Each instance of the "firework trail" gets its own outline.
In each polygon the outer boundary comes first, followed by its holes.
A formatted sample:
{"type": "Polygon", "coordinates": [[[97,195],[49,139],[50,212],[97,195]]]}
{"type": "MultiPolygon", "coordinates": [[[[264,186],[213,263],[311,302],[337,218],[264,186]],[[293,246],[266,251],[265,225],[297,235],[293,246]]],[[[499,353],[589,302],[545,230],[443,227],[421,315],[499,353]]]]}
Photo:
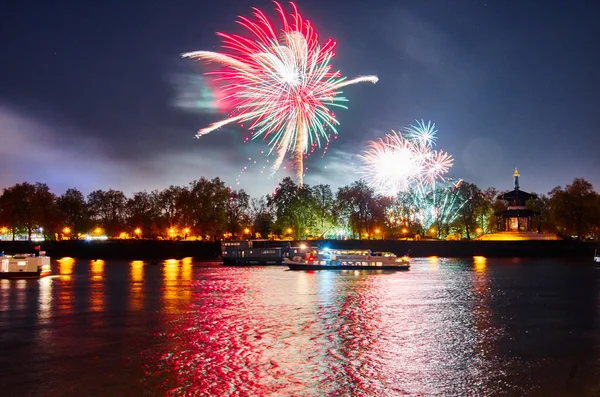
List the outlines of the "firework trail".
{"type": "Polygon", "coordinates": [[[340,89],[346,86],[363,82],[377,83],[377,76],[362,76],[349,80],[330,69],[336,43],[330,39],[320,45],[318,35],[309,21],[304,20],[292,2],[292,16],[287,16],[280,4],[275,3],[282,22],[282,28],[279,35],[274,26],[261,11],[255,8],[256,23],[242,16],[238,22],[252,34],[253,38],[233,34],[217,33],[223,40],[225,49],[230,50],[231,54],[203,51],[184,53],[183,57],[221,64],[224,69],[212,73],[224,82],[225,100],[232,101],[234,110],[232,117],[212,124],[198,131],[197,137],[207,134],[227,124],[249,122],[253,139],[260,137],[268,141],[270,153],[275,152],[277,157],[273,164],[273,173],[279,169],[287,153],[293,153],[299,184],[303,184],[304,156],[315,143],[320,147],[322,140],[328,142],[327,128],[337,134],[335,126],[339,124],[330,108],[335,107],[346,108],[347,99],[341,96],[340,89]]]}

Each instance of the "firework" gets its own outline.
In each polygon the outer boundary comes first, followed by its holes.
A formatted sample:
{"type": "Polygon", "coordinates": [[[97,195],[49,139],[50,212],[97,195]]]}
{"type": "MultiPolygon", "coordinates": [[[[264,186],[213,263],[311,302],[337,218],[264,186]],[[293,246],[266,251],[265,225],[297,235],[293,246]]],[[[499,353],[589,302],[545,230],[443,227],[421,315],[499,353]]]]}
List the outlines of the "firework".
{"type": "Polygon", "coordinates": [[[363,76],[348,80],[330,69],[336,43],[330,39],[320,45],[318,35],[309,21],[304,20],[292,2],[293,12],[289,18],[280,5],[275,3],[282,22],[282,28],[279,35],[274,26],[259,9],[255,9],[256,22],[240,16],[239,23],[251,32],[254,38],[249,38],[238,35],[218,33],[223,39],[224,46],[231,54],[203,51],[186,53],[182,56],[220,64],[225,68],[213,74],[225,83],[223,87],[224,99],[231,102],[234,110],[230,118],[215,123],[198,131],[197,138],[230,123],[249,123],[253,139],[260,138],[267,140],[271,152],[275,152],[277,157],[273,164],[273,172],[279,169],[287,153],[293,153],[299,181],[302,185],[304,169],[304,157],[315,143],[320,147],[322,141],[328,141],[327,128],[337,135],[336,127],[339,123],[332,112],[331,107],[346,108],[344,104],[348,100],[340,95],[342,87],[362,82],[376,83],[378,78],[374,76],[363,76]]]}
{"type": "Polygon", "coordinates": [[[445,176],[453,165],[453,158],[447,152],[434,150],[437,130],[434,123],[421,120],[405,129],[403,134],[393,131],[384,138],[370,143],[361,157],[364,163],[363,172],[369,184],[377,193],[394,198],[389,217],[395,219],[394,223],[406,225],[417,223],[424,226],[446,224],[455,220],[459,209],[464,205],[457,193],[460,182],[446,181],[445,176]]]}
{"type": "Polygon", "coordinates": [[[426,185],[420,188],[416,188],[412,187],[405,191],[399,192],[393,199],[390,206],[387,209],[387,214],[391,227],[414,227],[417,225],[428,229],[433,226],[440,233],[442,226],[450,226],[458,217],[460,209],[465,205],[466,201],[461,195],[459,190],[462,180],[455,181],[450,179],[446,179],[443,181],[438,181],[433,185],[426,185]]]}
{"type": "Polygon", "coordinates": [[[364,173],[371,186],[378,193],[388,196],[394,196],[400,192],[405,192],[411,189],[422,189],[426,185],[432,185],[437,180],[443,180],[453,163],[453,157],[443,151],[437,151],[433,149],[436,137],[435,125],[430,122],[426,124],[422,121],[417,121],[417,125],[412,125],[406,129],[404,134],[393,131],[383,139],[371,142],[361,157],[364,164],[364,173]]]}

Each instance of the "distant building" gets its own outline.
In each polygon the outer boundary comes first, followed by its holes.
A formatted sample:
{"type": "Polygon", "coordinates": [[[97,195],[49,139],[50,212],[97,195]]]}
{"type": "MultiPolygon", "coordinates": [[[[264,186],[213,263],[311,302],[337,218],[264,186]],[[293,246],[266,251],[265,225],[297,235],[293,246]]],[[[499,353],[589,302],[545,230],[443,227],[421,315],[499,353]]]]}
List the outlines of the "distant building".
{"type": "Polygon", "coordinates": [[[499,212],[495,214],[498,220],[498,231],[515,232],[529,232],[533,231],[533,218],[540,215],[539,212],[527,208],[526,204],[529,200],[537,197],[536,195],[520,190],[519,181],[519,173],[517,168],[513,174],[514,180],[514,190],[505,193],[498,196],[497,199],[504,201],[507,205],[507,209],[499,212]]]}
{"type": "Polygon", "coordinates": [[[561,240],[556,234],[544,234],[537,230],[534,230],[534,218],[541,213],[527,208],[528,201],[537,197],[536,195],[520,190],[519,181],[519,173],[516,168],[513,175],[514,179],[514,189],[506,193],[500,195],[496,198],[505,202],[507,206],[505,210],[495,213],[498,220],[498,232],[496,233],[482,235],[475,239],[480,240],[503,241],[528,240],[561,240]]]}

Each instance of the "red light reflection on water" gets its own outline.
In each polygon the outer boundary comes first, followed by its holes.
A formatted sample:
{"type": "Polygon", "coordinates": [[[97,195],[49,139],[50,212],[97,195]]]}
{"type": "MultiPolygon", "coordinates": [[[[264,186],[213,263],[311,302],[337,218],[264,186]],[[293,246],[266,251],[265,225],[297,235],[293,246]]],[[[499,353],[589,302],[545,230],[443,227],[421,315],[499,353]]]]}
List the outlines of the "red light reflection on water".
{"type": "Polygon", "coordinates": [[[146,366],[147,382],[168,394],[231,395],[233,389],[238,395],[339,395],[344,394],[365,395],[413,394],[417,395],[477,393],[488,369],[477,346],[482,332],[492,325],[476,322],[480,312],[464,309],[482,297],[468,294],[469,287],[443,275],[437,268],[445,265],[437,259],[434,270],[426,258],[413,273],[323,272],[287,272],[277,268],[222,268],[217,271],[206,270],[192,283],[190,305],[171,316],[167,329],[157,336],[157,347],[141,353],[146,366]]]}

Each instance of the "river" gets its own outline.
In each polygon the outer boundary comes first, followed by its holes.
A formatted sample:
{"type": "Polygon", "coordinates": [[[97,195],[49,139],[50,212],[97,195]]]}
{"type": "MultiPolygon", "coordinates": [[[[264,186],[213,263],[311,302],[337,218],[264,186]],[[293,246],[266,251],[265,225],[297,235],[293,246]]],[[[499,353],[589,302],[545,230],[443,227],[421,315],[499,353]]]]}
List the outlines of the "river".
{"type": "Polygon", "coordinates": [[[0,280],[0,382],[3,396],[152,396],[156,395],[241,396],[346,396],[522,396],[596,396],[600,394],[600,270],[589,261],[502,259],[449,259],[432,257],[414,259],[410,272],[383,273],[346,271],[294,272],[282,267],[237,268],[170,260],[154,266],[140,261],[82,261],[65,258],[53,262],[53,276],[38,280],[0,280]]]}

